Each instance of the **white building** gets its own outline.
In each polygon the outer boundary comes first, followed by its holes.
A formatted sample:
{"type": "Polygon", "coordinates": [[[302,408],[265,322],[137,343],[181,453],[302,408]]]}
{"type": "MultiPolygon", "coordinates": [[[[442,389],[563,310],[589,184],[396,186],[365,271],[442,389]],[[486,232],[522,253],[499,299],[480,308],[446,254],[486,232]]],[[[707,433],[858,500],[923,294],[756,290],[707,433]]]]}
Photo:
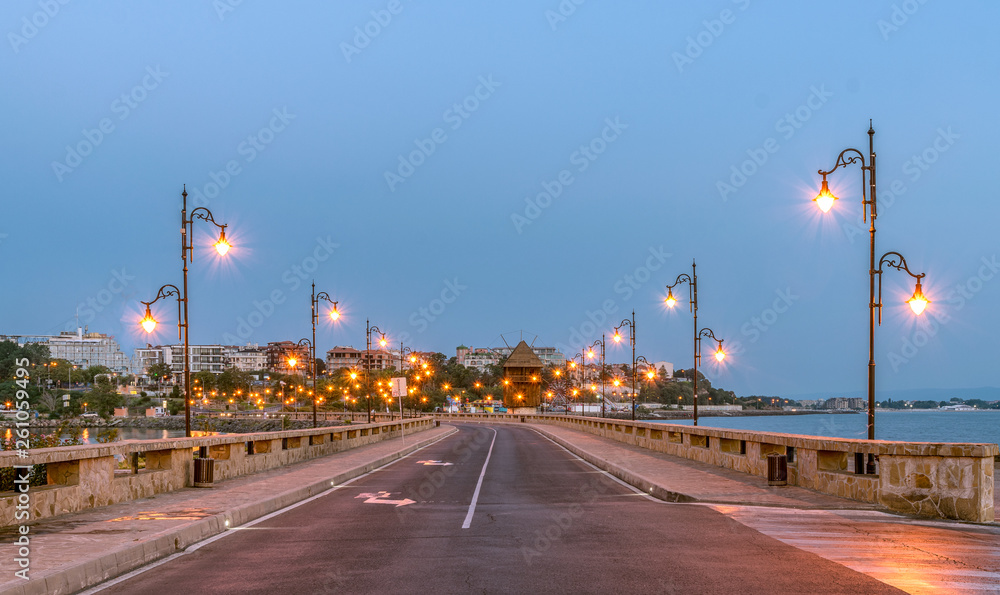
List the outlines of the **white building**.
{"type": "MultiPolygon", "coordinates": [[[[156,363],[164,363],[170,366],[172,374],[178,376],[184,372],[184,344],[151,347],[137,348],[135,354],[137,373],[145,374],[150,366],[156,363]]],[[[190,368],[192,373],[208,371],[218,375],[226,369],[226,361],[224,353],[225,346],[219,345],[189,345],[189,352],[190,368]]]]}
{"type": "Polygon", "coordinates": [[[20,345],[35,343],[47,345],[52,359],[64,359],[79,367],[104,366],[117,373],[129,373],[132,364],[123,352],[113,336],[94,332],[88,332],[83,328],[78,327],[76,333],[64,331],[57,336],[41,335],[22,335],[0,336],[0,340],[14,341],[20,345]]]}
{"type": "Polygon", "coordinates": [[[267,353],[266,348],[259,347],[257,344],[248,344],[244,346],[223,346],[224,363],[226,367],[233,367],[241,371],[248,372],[255,372],[267,369],[267,353]]]}

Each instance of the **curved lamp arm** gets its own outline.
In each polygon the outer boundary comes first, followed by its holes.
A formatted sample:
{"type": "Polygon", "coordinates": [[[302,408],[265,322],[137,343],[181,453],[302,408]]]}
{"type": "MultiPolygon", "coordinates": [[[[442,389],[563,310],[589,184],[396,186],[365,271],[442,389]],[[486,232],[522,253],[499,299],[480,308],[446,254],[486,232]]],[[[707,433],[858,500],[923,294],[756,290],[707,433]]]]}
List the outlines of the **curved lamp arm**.
{"type": "Polygon", "coordinates": [[[181,306],[183,301],[180,290],[175,286],[171,284],[165,284],[159,288],[156,296],[153,300],[148,302],[144,301],[139,301],[147,307],[143,317],[140,321],[140,324],[148,334],[153,331],[157,323],[153,317],[151,311],[150,306],[161,299],[173,296],[177,296],[178,310],[178,340],[181,340],[182,335],[181,330],[186,324],[182,319],[182,310],[181,306]]]}
{"type": "Polygon", "coordinates": [[[899,252],[891,251],[884,254],[879,261],[879,266],[875,273],[878,277],[878,300],[875,306],[878,310],[878,324],[881,325],[882,303],[882,279],[883,267],[887,267],[906,272],[910,276],[917,282],[913,296],[907,302],[910,306],[912,311],[917,315],[921,314],[926,306],[931,302],[922,294],[922,280],[925,276],[925,273],[915,274],[908,267],[904,257],[899,252]]]}

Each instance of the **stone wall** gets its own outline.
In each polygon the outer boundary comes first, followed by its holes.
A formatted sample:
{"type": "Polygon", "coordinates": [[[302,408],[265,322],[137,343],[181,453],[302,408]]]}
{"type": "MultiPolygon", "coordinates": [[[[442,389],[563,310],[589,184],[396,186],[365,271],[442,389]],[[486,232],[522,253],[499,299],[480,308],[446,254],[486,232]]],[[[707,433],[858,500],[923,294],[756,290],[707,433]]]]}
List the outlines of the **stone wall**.
{"type": "MultiPolygon", "coordinates": [[[[0,467],[46,464],[47,485],[29,487],[28,502],[31,520],[142,498],[191,486],[193,478],[194,459],[201,447],[206,447],[214,461],[214,480],[218,481],[266,470],[425,430],[435,426],[431,418],[417,418],[391,422],[248,434],[231,434],[197,438],[179,438],[39,449],[30,451],[27,458],[19,458],[15,451],[0,451],[0,467]]],[[[15,525],[19,494],[15,492],[0,493],[0,523],[3,527],[15,525]]]]}
{"type": "Polygon", "coordinates": [[[774,453],[787,456],[787,483],[843,498],[879,504],[892,511],[922,516],[980,522],[994,522],[994,459],[1000,452],[997,444],[972,444],[872,441],[744,431],[670,424],[557,415],[435,414],[435,418],[535,423],[562,426],[652,450],[763,477],[767,477],[767,454],[774,453]],[[864,463],[870,454],[876,458],[876,473],[867,475],[864,463]]]}

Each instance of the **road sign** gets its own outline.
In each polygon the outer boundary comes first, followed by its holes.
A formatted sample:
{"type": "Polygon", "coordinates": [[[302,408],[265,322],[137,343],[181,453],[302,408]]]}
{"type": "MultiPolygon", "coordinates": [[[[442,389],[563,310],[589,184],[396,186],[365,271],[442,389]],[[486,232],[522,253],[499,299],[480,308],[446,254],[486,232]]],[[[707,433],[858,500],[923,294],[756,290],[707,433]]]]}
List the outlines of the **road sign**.
{"type": "Polygon", "coordinates": [[[398,378],[391,378],[392,397],[405,397],[407,393],[406,381],[406,377],[400,377],[398,378]]]}
{"type": "Polygon", "coordinates": [[[362,493],[355,497],[356,499],[361,498],[367,498],[363,503],[391,504],[399,507],[415,503],[416,502],[407,498],[400,500],[396,500],[384,499],[391,494],[385,491],[380,491],[376,493],[362,493]]]}

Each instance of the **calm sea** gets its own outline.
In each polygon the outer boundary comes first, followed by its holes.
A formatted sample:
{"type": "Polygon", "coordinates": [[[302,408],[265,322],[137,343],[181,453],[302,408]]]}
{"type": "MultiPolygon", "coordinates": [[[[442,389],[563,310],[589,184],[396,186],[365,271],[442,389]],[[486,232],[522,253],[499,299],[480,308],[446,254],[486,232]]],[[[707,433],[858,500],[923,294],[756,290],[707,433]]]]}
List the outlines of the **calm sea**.
{"type": "MultiPolygon", "coordinates": [[[[171,430],[140,428],[119,428],[118,440],[151,440],[180,437],[184,437],[184,430],[171,430]]],[[[93,444],[97,443],[98,428],[83,428],[80,437],[84,444],[93,444]]],[[[51,434],[53,430],[44,430],[32,429],[30,433],[33,435],[44,434],[51,434]]],[[[9,439],[11,435],[11,429],[2,429],[2,435],[9,439]]],[[[197,437],[207,435],[205,432],[196,431],[192,431],[192,436],[197,437]]],[[[64,434],[63,437],[65,440],[69,436],[64,434]]],[[[209,435],[214,435],[218,433],[212,433],[209,435]]]]}
{"type": "MultiPolygon", "coordinates": [[[[967,412],[953,411],[907,411],[903,412],[881,411],[876,412],[876,438],[882,440],[931,442],[1000,443],[1000,410],[967,412]]],[[[823,414],[747,417],[700,417],[698,426],[820,436],[863,439],[867,437],[866,413],[852,414],[823,414]]],[[[664,422],[691,425],[691,420],[669,420],[664,422]]]]}

